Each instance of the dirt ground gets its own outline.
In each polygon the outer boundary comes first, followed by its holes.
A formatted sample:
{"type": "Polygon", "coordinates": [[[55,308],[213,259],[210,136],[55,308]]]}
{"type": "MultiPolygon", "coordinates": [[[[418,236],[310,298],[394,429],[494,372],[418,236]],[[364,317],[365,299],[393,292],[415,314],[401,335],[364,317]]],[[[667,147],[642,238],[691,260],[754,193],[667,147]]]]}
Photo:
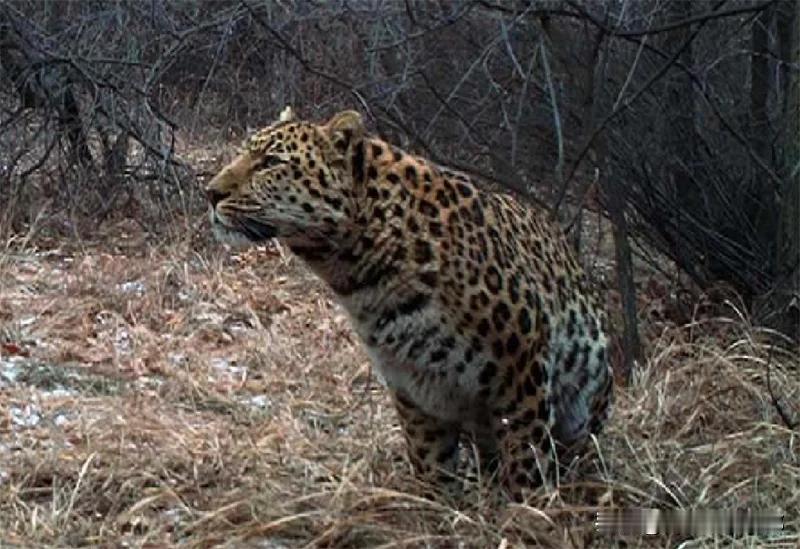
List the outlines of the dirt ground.
{"type": "Polygon", "coordinates": [[[340,308],[327,290],[295,259],[275,245],[237,254],[213,244],[197,247],[191,239],[152,243],[134,223],[121,222],[106,232],[114,237],[82,242],[12,239],[0,245],[0,546],[21,547],[321,547],[798,547],[800,540],[800,431],[790,429],[783,417],[800,418],[800,355],[770,347],[768,334],[749,325],[732,304],[719,313],[679,324],[665,319],[660,302],[666,294],[645,286],[641,310],[647,356],[627,386],[618,388],[613,421],[597,442],[597,453],[562,478],[557,489],[541,490],[524,506],[503,502],[487,479],[470,479],[460,499],[427,498],[411,474],[393,412],[340,308]],[[759,536],[742,537],[673,535],[621,537],[594,532],[596,510],[613,507],[684,508],[744,508],[773,511],[783,517],[783,529],[759,536]]]}

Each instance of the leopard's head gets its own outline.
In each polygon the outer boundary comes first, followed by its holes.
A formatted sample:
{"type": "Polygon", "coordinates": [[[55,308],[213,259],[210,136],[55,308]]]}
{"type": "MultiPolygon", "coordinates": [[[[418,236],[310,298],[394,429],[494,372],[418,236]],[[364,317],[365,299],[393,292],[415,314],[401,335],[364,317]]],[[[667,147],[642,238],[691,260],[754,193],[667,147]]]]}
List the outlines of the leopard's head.
{"type": "Polygon", "coordinates": [[[364,162],[356,158],[364,133],[364,126],[360,115],[353,111],[341,111],[325,123],[319,124],[296,119],[288,106],[281,114],[279,121],[257,132],[245,141],[239,154],[208,183],[206,192],[210,205],[210,216],[214,232],[218,239],[235,244],[252,244],[276,237],[293,246],[299,247],[334,244],[352,225],[358,196],[353,174],[355,162],[364,162]]]}

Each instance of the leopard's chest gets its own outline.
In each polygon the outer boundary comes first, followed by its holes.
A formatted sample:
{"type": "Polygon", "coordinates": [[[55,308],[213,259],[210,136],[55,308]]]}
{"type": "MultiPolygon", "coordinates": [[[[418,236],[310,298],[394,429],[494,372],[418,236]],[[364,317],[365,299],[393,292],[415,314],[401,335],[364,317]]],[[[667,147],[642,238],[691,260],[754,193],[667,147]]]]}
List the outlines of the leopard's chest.
{"type": "Polygon", "coordinates": [[[472,420],[482,409],[478,396],[480,390],[479,377],[481,360],[470,348],[470,343],[467,337],[452,330],[447,322],[443,322],[443,312],[433,303],[409,314],[398,315],[388,322],[381,322],[373,316],[352,314],[355,329],[362,340],[370,357],[376,372],[387,387],[405,396],[427,413],[444,421],[464,422],[472,420]]]}

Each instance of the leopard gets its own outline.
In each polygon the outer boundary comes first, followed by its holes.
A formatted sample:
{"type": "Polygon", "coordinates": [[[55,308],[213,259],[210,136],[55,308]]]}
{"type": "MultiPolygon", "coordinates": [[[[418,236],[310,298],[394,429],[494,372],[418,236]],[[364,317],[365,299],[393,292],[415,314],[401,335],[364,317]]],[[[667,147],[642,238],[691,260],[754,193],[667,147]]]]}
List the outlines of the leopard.
{"type": "Polygon", "coordinates": [[[278,120],[247,137],[237,154],[204,187],[215,239],[234,245],[253,246],[275,238],[323,281],[346,312],[374,370],[391,397],[413,471],[430,486],[446,485],[456,477],[462,448],[469,447],[483,464],[492,464],[505,495],[517,501],[556,478],[558,465],[584,453],[609,419],[613,397],[613,373],[609,355],[609,323],[598,291],[577,259],[561,228],[541,205],[489,187],[481,180],[407,151],[368,131],[362,116],[355,110],[342,111],[321,122],[299,119],[290,105],[281,112],[278,120]]]}

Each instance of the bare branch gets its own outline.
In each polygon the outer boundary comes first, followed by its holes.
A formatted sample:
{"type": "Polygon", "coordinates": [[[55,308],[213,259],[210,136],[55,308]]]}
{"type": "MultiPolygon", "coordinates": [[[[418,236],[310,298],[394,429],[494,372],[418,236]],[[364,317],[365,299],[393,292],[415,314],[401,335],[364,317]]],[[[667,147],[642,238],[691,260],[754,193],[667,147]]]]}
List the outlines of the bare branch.
{"type": "MultiPolygon", "coordinates": [[[[597,126],[589,136],[573,164],[572,169],[563,186],[552,210],[551,216],[555,218],[558,210],[566,195],[568,183],[572,180],[580,164],[591,147],[595,139],[605,128],[608,123],[631,106],[660,79],[661,79],[676,62],[685,49],[692,43],[699,33],[703,24],[711,19],[706,17],[684,42],[654,74],[633,94],[620,105],[609,113],[597,126]]],[[[715,8],[722,5],[725,0],[716,2],[715,8]]]]}
{"type": "Polygon", "coordinates": [[[557,102],[556,95],[544,40],[543,38],[540,42],[540,49],[542,56],[542,62],[553,115],[553,122],[557,140],[558,153],[556,167],[555,166],[556,181],[560,188],[564,187],[563,171],[564,161],[564,143],[559,110],[557,102]]]}
{"type": "Polygon", "coordinates": [[[768,358],[765,366],[766,372],[767,389],[774,407],[784,424],[789,430],[793,431],[798,428],[798,422],[790,418],[790,412],[786,410],[784,404],[780,398],[776,396],[771,381],[771,367],[774,350],[770,344],[768,358]]]}

